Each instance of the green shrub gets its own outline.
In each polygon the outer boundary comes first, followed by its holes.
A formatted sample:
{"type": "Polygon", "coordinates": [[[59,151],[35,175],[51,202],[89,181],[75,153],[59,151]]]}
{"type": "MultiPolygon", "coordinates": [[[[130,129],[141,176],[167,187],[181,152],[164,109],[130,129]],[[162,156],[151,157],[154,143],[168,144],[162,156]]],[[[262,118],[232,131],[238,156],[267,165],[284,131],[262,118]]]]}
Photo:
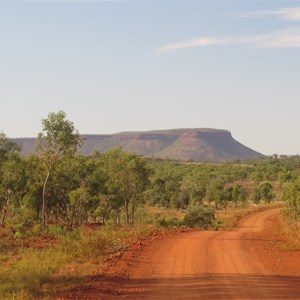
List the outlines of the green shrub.
{"type": "Polygon", "coordinates": [[[51,225],[47,227],[46,228],[46,229],[49,234],[53,234],[53,235],[58,237],[65,236],[70,233],[67,230],[61,226],[57,225],[51,225]]]}
{"type": "MultiPolygon", "coordinates": [[[[0,269],[0,299],[17,299],[13,296],[24,294],[24,298],[19,299],[36,299],[35,295],[40,291],[42,285],[49,281],[50,276],[57,271],[64,265],[70,262],[79,262],[91,259],[97,259],[101,261],[103,256],[107,253],[120,249],[121,240],[115,240],[111,233],[96,232],[92,230],[78,231],[75,230],[59,237],[56,244],[43,249],[25,248],[19,251],[20,259],[12,263],[11,268],[0,269]],[[117,246],[117,249],[112,248],[117,246]]],[[[16,230],[16,234],[20,235],[24,234],[24,227],[19,226],[16,230]]]]}
{"type": "Polygon", "coordinates": [[[88,230],[80,231],[76,230],[68,232],[65,236],[60,236],[59,250],[64,253],[67,253],[69,257],[73,259],[77,258],[82,259],[88,259],[96,257],[100,257],[112,249],[113,241],[112,236],[108,233],[103,233],[102,231],[96,232],[92,230],[88,230]]]}
{"type": "Polygon", "coordinates": [[[180,220],[176,217],[173,217],[169,219],[167,219],[164,217],[159,219],[158,220],[159,227],[160,226],[167,228],[174,228],[182,226],[182,224],[180,220]]]}
{"type": "Polygon", "coordinates": [[[14,237],[17,238],[22,238],[26,236],[26,231],[25,227],[21,224],[19,224],[15,226],[15,232],[14,237]]]}
{"type": "Polygon", "coordinates": [[[214,228],[216,227],[216,223],[215,212],[212,208],[207,208],[200,206],[195,206],[188,210],[188,211],[183,220],[183,225],[187,226],[188,227],[194,227],[201,228],[205,229],[214,228]]]}
{"type": "Polygon", "coordinates": [[[31,230],[32,234],[37,235],[37,236],[42,234],[44,232],[44,228],[43,225],[39,224],[37,224],[33,226],[31,230]]]}

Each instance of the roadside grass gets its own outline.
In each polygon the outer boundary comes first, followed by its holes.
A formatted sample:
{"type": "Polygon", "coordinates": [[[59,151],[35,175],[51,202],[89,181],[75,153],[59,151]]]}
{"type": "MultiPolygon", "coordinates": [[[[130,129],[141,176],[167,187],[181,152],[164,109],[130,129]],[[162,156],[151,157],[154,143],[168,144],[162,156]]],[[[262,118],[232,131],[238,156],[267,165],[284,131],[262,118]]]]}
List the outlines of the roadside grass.
{"type": "Polygon", "coordinates": [[[109,225],[97,229],[83,228],[69,232],[60,230],[54,226],[49,228],[49,233],[43,233],[38,236],[33,236],[30,231],[21,239],[16,238],[13,234],[5,238],[7,245],[1,238],[0,255],[0,299],[46,299],[65,287],[56,281],[55,277],[63,278],[62,283],[74,284],[78,283],[86,276],[100,270],[105,257],[113,253],[124,250],[130,242],[146,236],[155,230],[154,226],[144,226],[113,228],[109,225]],[[48,242],[50,236],[52,242],[48,242]],[[55,237],[52,232],[56,232],[55,237]]]}
{"type": "Polygon", "coordinates": [[[282,235],[287,239],[287,243],[282,244],[282,250],[300,250],[300,223],[290,219],[288,216],[284,215],[283,216],[280,220],[280,230],[282,235]]]}
{"type": "Polygon", "coordinates": [[[186,213],[186,210],[182,209],[167,208],[154,206],[149,206],[145,208],[146,215],[147,217],[148,223],[153,224],[158,223],[156,222],[160,219],[166,218],[164,219],[175,219],[175,218],[182,221],[186,213]]]}

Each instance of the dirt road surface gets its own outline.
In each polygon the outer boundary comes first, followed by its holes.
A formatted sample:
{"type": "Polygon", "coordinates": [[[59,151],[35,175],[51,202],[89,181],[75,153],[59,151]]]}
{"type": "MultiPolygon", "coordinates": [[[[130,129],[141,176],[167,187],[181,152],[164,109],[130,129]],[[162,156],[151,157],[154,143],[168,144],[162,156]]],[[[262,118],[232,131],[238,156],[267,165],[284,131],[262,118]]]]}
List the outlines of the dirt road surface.
{"type": "Polygon", "coordinates": [[[83,285],[69,292],[63,299],[222,299],[226,300],[235,299],[243,300],[250,299],[300,299],[300,251],[293,251],[281,250],[284,240],[278,230],[279,209],[273,209],[248,216],[241,221],[236,229],[231,231],[200,231],[184,232],[157,238],[140,243],[131,248],[117,260],[112,261],[107,267],[103,275],[93,276],[83,285]]]}

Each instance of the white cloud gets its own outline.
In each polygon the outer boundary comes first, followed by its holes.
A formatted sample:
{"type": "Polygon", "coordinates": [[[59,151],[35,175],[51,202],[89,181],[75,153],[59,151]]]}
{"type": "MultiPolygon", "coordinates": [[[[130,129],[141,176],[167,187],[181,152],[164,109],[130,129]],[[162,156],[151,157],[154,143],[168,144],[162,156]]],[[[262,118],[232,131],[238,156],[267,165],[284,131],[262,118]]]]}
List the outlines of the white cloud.
{"type": "Polygon", "coordinates": [[[251,17],[270,16],[278,16],[279,18],[288,20],[293,21],[300,21],[300,7],[296,7],[292,8],[284,8],[277,10],[261,11],[257,12],[253,12],[245,14],[244,16],[251,17]]]}
{"type": "Polygon", "coordinates": [[[253,36],[248,36],[240,39],[240,42],[249,44],[255,47],[268,48],[296,48],[300,47],[300,28],[290,28],[292,29],[287,29],[279,31],[269,34],[253,36]]]}
{"type": "Polygon", "coordinates": [[[231,39],[229,38],[224,38],[204,37],[199,37],[201,38],[197,38],[191,39],[176,43],[172,43],[159,48],[157,50],[158,53],[166,53],[171,52],[177,50],[191,48],[208,46],[213,45],[217,45],[226,44],[230,43],[231,39]]]}
{"type": "Polygon", "coordinates": [[[249,45],[253,47],[262,48],[296,48],[300,47],[300,27],[298,28],[292,28],[283,30],[268,34],[260,35],[238,36],[215,38],[217,37],[202,37],[191,39],[176,43],[172,43],[161,47],[155,50],[160,54],[173,52],[179,50],[193,48],[198,48],[208,46],[213,46],[235,44],[245,45],[249,45]]]}

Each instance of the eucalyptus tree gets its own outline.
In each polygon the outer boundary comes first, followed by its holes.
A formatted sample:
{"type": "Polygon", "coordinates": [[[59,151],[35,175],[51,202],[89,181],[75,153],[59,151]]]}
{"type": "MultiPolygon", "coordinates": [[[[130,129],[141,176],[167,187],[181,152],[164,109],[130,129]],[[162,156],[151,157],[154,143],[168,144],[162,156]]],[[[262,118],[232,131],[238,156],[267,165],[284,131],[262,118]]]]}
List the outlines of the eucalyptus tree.
{"type": "Polygon", "coordinates": [[[180,186],[180,190],[185,192],[188,193],[193,205],[199,204],[201,205],[203,204],[203,200],[205,196],[206,190],[206,186],[208,185],[208,181],[205,177],[201,170],[197,169],[196,169],[184,176],[181,182],[180,186]]]}
{"type": "Polygon", "coordinates": [[[136,207],[138,202],[142,200],[142,195],[149,183],[149,171],[146,166],[144,159],[143,159],[138,156],[134,154],[129,154],[126,158],[126,171],[127,169],[130,184],[131,204],[131,225],[134,226],[134,218],[136,207]]]}
{"type": "Polygon", "coordinates": [[[3,227],[5,220],[9,207],[13,204],[18,207],[20,202],[25,192],[25,187],[26,183],[25,176],[24,162],[22,158],[17,154],[9,156],[11,157],[1,164],[0,185],[0,206],[2,210],[1,224],[3,227]]]}
{"type": "Polygon", "coordinates": [[[168,206],[165,204],[169,202],[167,201],[166,188],[166,181],[163,179],[159,177],[153,177],[151,181],[151,187],[148,192],[149,202],[150,203],[153,205],[160,204],[158,205],[164,206],[168,206]]]}
{"type": "Polygon", "coordinates": [[[266,202],[264,203],[270,203],[275,197],[275,195],[273,191],[273,187],[271,183],[267,181],[262,183],[259,186],[259,190],[260,198],[266,202]]]}
{"type": "Polygon", "coordinates": [[[267,203],[269,204],[275,197],[275,195],[273,191],[273,187],[271,183],[272,182],[264,181],[255,187],[254,194],[254,201],[255,203],[259,203],[262,199],[267,205],[267,203]]]}
{"type": "Polygon", "coordinates": [[[220,183],[222,182],[214,181],[208,187],[206,193],[206,199],[207,199],[209,203],[214,202],[215,204],[215,206],[217,209],[219,204],[226,208],[228,203],[228,199],[227,194],[224,188],[224,184],[220,183]]]}
{"type": "Polygon", "coordinates": [[[247,195],[247,193],[244,187],[243,187],[239,184],[235,184],[231,186],[228,186],[226,189],[228,201],[232,201],[237,208],[239,202],[240,203],[243,205],[246,203],[247,195]]]}
{"type": "Polygon", "coordinates": [[[18,153],[20,152],[20,147],[15,143],[8,139],[8,137],[2,132],[0,132],[0,163],[1,163],[9,158],[11,154],[18,153]]]}
{"type": "Polygon", "coordinates": [[[22,159],[19,154],[20,148],[17,144],[8,139],[8,138],[4,133],[0,133],[0,207],[2,211],[1,221],[1,225],[4,225],[7,212],[9,207],[13,202],[13,200],[16,200],[19,192],[24,191],[22,184],[24,184],[24,175],[23,173],[24,169],[22,166],[22,159]]]}
{"type": "Polygon", "coordinates": [[[134,215],[137,203],[141,200],[142,194],[145,190],[149,182],[149,172],[143,159],[135,154],[123,152],[121,149],[114,149],[105,154],[106,170],[108,175],[108,179],[106,183],[108,194],[111,195],[111,199],[116,203],[112,204],[117,208],[123,203],[125,211],[126,223],[133,225],[134,223],[134,215]]]}
{"type": "Polygon", "coordinates": [[[25,166],[25,176],[26,180],[25,187],[25,194],[22,200],[21,207],[21,212],[24,219],[29,219],[32,221],[38,221],[42,206],[41,200],[42,196],[43,184],[44,179],[43,175],[44,171],[43,167],[42,162],[37,156],[32,154],[24,160],[25,166]]]}
{"type": "Polygon", "coordinates": [[[60,111],[56,113],[53,112],[49,113],[47,118],[42,119],[42,130],[38,136],[37,151],[39,156],[44,164],[45,171],[43,183],[42,200],[42,221],[45,226],[46,223],[46,211],[47,189],[47,184],[49,177],[56,162],[68,156],[74,156],[77,150],[77,148],[81,143],[79,132],[75,128],[72,122],[66,119],[66,115],[64,111],[60,111]]]}

